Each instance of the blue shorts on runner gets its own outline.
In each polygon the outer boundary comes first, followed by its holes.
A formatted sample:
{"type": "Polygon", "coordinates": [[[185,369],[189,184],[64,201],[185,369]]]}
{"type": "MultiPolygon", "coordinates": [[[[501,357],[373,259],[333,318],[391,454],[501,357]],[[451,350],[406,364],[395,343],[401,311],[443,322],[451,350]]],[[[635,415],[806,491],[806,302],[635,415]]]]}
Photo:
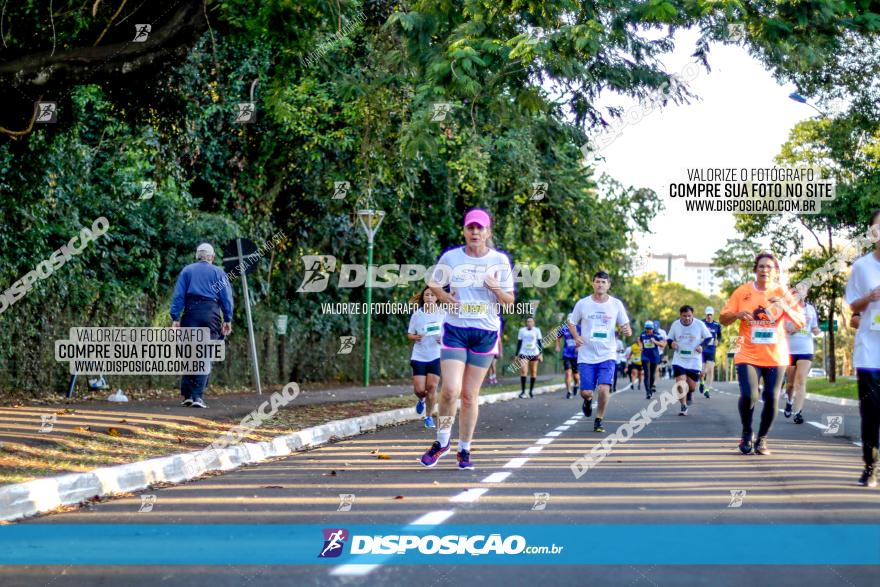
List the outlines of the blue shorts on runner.
{"type": "Polygon", "coordinates": [[[455,360],[487,369],[495,358],[495,347],[498,335],[498,331],[492,331],[475,328],[456,327],[449,324],[444,324],[443,329],[441,353],[441,360],[455,360]]]}
{"type": "Polygon", "coordinates": [[[616,362],[613,358],[602,362],[593,364],[583,363],[578,364],[580,379],[580,389],[588,391],[595,390],[598,385],[606,385],[610,386],[613,384],[616,362]]]}
{"type": "Polygon", "coordinates": [[[569,370],[576,371],[578,370],[577,357],[570,358],[572,357],[563,357],[562,362],[563,360],[563,366],[564,370],[569,370]]]}
{"type": "Polygon", "coordinates": [[[812,362],[813,358],[813,354],[790,354],[790,366],[796,366],[798,361],[804,360],[812,362]]]}
{"type": "Polygon", "coordinates": [[[708,361],[715,362],[716,360],[716,349],[717,348],[713,347],[709,349],[704,349],[702,352],[702,359],[704,363],[708,361]]]}

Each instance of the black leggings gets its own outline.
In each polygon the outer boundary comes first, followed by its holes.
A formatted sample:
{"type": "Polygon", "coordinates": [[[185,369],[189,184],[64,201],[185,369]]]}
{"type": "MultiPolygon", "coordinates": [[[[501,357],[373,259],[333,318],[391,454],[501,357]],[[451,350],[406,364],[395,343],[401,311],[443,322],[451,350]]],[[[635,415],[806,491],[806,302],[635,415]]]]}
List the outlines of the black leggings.
{"type": "Polygon", "coordinates": [[[759,398],[759,380],[763,379],[764,383],[763,392],[761,396],[764,402],[758,433],[758,438],[763,438],[768,434],[777,412],[777,400],[781,388],[785,367],[762,367],[745,364],[737,364],[736,368],[740,391],[738,407],[742,425],[742,439],[752,440],[752,419],[755,406],[759,398]]]}
{"type": "Polygon", "coordinates": [[[859,404],[861,420],[861,431],[863,458],[866,466],[876,466],[878,462],[878,444],[880,444],[880,370],[868,369],[857,369],[859,404]]]}
{"type": "Polygon", "coordinates": [[[656,369],[658,364],[657,362],[643,361],[642,366],[644,374],[644,378],[646,387],[646,390],[653,390],[655,387],[655,381],[656,369]]]}

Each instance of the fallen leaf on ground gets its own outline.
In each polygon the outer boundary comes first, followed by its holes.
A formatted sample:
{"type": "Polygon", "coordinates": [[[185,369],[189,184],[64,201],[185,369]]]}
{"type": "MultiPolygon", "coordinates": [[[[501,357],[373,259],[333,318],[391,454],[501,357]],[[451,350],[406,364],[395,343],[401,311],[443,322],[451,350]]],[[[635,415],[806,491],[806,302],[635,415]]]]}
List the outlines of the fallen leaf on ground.
{"type": "Polygon", "coordinates": [[[401,500],[404,499],[404,496],[400,495],[398,495],[393,498],[393,499],[397,500],[401,500]]]}
{"type": "Polygon", "coordinates": [[[120,431],[116,428],[112,427],[109,427],[107,433],[112,436],[116,437],[121,435],[120,431]]]}
{"type": "Polygon", "coordinates": [[[384,454],[378,454],[377,457],[378,459],[383,460],[391,460],[392,457],[388,455],[384,454]]]}

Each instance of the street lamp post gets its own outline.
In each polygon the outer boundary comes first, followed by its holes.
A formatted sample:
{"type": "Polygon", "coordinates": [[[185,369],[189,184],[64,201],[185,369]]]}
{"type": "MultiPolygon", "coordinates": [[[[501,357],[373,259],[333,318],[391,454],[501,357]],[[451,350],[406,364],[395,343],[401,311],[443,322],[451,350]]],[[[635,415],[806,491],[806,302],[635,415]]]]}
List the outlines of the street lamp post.
{"type": "Polygon", "coordinates": [[[367,310],[365,318],[365,347],[363,372],[364,388],[369,386],[370,329],[371,323],[372,271],[374,237],[385,215],[384,211],[368,209],[357,211],[358,217],[368,237],[368,250],[367,281],[366,285],[367,289],[367,310]]]}
{"type": "Polygon", "coordinates": [[[824,117],[828,117],[826,113],[815,106],[809,103],[805,97],[796,92],[792,92],[788,97],[796,102],[804,104],[809,106],[818,112],[824,117]]]}

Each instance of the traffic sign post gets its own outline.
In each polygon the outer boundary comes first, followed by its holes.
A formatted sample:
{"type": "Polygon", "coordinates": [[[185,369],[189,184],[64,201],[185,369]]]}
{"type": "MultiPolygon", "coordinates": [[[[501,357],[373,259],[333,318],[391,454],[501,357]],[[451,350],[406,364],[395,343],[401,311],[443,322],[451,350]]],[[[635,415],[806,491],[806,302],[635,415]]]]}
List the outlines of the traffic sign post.
{"type": "Polygon", "coordinates": [[[227,243],[224,249],[223,265],[227,273],[237,268],[241,275],[244,303],[248,329],[252,363],[254,371],[254,380],[258,395],[262,395],[258,361],[252,319],[250,298],[247,280],[247,275],[255,271],[258,262],[262,255],[257,253],[257,245],[248,239],[237,238],[227,243]]]}
{"type": "MultiPolygon", "coordinates": [[[[824,320],[819,323],[820,330],[824,332],[828,332],[828,320],[824,320]]],[[[834,321],[833,328],[834,332],[838,332],[838,321],[836,318],[834,321]]]]}
{"type": "Polygon", "coordinates": [[[360,210],[356,213],[368,238],[368,255],[366,292],[367,296],[367,310],[365,320],[365,348],[363,378],[365,387],[369,386],[370,333],[371,319],[372,275],[373,248],[375,235],[385,216],[385,212],[372,209],[360,210]]]}

